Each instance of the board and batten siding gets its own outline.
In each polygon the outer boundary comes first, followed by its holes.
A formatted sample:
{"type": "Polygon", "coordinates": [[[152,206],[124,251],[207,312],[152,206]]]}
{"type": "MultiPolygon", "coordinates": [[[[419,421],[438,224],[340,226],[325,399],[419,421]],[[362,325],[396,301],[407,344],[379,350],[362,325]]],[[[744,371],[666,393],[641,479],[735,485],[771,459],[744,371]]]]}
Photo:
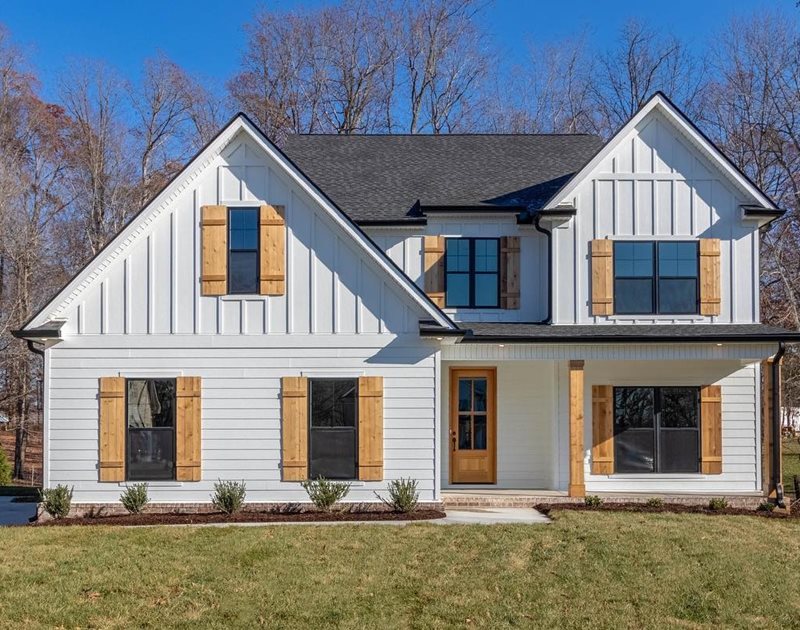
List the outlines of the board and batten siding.
{"type": "Polygon", "coordinates": [[[63,340],[46,351],[45,483],[74,485],[76,502],[117,502],[125,483],[98,483],[98,378],[112,376],[147,378],[186,376],[202,378],[202,480],[198,482],[151,482],[149,491],[153,502],[207,502],[217,478],[246,481],[249,501],[300,501],[308,498],[298,483],[281,482],[280,382],[284,376],[333,377],[381,376],[384,380],[384,479],[376,482],[354,482],[349,500],[377,501],[372,490],[385,488],[387,481],[401,477],[417,478],[423,501],[435,498],[435,422],[436,344],[419,338],[418,323],[426,312],[394,278],[372,260],[340,225],[242,130],[222,150],[196,169],[190,179],[144,223],[76,290],[47,317],[64,319],[63,340]],[[204,205],[257,206],[263,204],[284,205],[286,224],[286,290],[284,295],[201,296],[201,209],[204,205]]]}
{"type": "Polygon", "coordinates": [[[213,335],[401,333],[417,331],[421,310],[402,293],[402,289],[362,254],[354,242],[246,135],[242,132],[138,234],[133,242],[61,311],[53,312],[50,317],[67,318],[64,335],[83,334],[190,334],[213,335]],[[286,291],[284,296],[201,296],[198,278],[201,274],[200,235],[201,206],[208,205],[257,206],[262,202],[286,207],[286,291]]]}
{"type": "Polygon", "coordinates": [[[500,238],[504,236],[518,236],[520,240],[520,309],[466,309],[448,308],[442,309],[455,321],[516,321],[523,322],[538,321],[546,317],[547,303],[547,245],[545,237],[531,226],[517,225],[515,215],[487,215],[451,218],[437,214],[430,214],[427,226],[415,226],[407,228],[385,228],[365,227],[366,231],[372,239],[419,287],[424,289],[423,266],[423,240],[425,236],[500,238]]]}
{"type": "Polygon", "coordinates": [[[578,209],[576,218],[554,229],[554,324],[664,323],[691,322],[750,323],[758,321],[759,242],[757,224],[742,220],[740,205],[747,200],[726,177],[702,155],[680,131],[660,113],[654,111],[644,119],[578,187],[568,201],[578,209]],[[721,312],[719,316],[592,316],[589,255],[590,240],[603,238],[638,240],[717,238],[721,240],[721,312]]]}

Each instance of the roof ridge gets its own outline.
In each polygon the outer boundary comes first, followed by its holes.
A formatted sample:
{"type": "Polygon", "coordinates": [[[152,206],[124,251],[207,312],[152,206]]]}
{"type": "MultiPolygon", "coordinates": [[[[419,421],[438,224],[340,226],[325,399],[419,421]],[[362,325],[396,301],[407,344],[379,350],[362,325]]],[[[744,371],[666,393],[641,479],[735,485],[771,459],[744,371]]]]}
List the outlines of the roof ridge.
{"type": "Polygon", "coordinates": [[[453,137],[590,137],[602,139],[599,134],[587,133],[560,133],[556,132],[526,133],[495,133],[487,132],[434,134],[430,133],[367,133],[349,134],[327,133],[316,132],[312,133],[292,133],[286,137],[326,137],[349,138],[378,138],[401,137],[436,138],[453,137]]]}

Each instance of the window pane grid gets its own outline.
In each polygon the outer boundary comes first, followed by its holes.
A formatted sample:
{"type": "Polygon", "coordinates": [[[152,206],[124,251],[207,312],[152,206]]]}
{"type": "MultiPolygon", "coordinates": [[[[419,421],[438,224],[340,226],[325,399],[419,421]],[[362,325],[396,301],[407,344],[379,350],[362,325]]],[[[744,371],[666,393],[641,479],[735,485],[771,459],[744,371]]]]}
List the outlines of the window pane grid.
{"type": "Polygon", "coordinates": [[[699,473],[699,387],[614,387],[615,473],[699,473]]]}
{"type": "Polygon", "coordinates": [[[640,315],[663,314],[697,314],[699,301],[699,265],[698,244],[694,241],[664,241],[656,242],[616,241],[614,245],[614,280],[615,312],[619,314],[640,315]]]}
{"type": "Polygon", "coordinates": [[[259,259],[258,245],[259,237],[259,210],[255,208],[230,208],[229,213],[228,286],[228,292],[232,294],[247,294],[258,293],[259,259]]]}
{"type": "Polygon", "coordinates": [[[479,308],[499,308],[499,238],[447,238],[445,248],[445,294],[447,307],[479,308]]]}

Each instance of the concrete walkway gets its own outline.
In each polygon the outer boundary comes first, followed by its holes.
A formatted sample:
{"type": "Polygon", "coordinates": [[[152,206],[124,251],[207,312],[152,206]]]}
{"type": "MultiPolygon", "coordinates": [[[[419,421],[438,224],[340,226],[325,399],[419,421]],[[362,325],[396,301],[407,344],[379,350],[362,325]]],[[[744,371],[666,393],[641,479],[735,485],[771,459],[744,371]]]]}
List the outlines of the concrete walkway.
{"type": "Polygon", "coordinates": [[[21,503],[13,502],[14,497],[6,496],[0,496],[0,526],[8,525],[27,524],[29,519],[36,514],[37,503],[21,503]]]}
{"type": "Polygon", "coordinates": [[[488,507],[484,508],[472,508],[446,509],[446,517],[431,522],[439,524],[481,524],[485,525],[498,524],[542,524],[551,523],[550,519],[532,508],[521,508],[488,507]]]}

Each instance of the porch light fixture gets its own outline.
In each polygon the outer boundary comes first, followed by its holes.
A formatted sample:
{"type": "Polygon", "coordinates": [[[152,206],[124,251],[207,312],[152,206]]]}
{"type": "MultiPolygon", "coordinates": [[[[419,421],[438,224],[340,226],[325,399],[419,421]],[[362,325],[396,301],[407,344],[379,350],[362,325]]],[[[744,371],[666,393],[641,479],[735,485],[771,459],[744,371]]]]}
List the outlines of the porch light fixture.
{"type": "Polygon", "coordinates": [[[716,345],[717,347],[721,347],[724,345],[721,343],[717,343],[716,345]]]}
{"type": "Polygon", "coordinates": [[[438,341],[442,341],[444,339],[441,337],[436,337],[437,342],[438,341]]]}
{"type": "Polygon", "coordinates": [[[500,348],[504,348],[505,346],[505,344],[498,344],[499,349],[500,348]]]}

